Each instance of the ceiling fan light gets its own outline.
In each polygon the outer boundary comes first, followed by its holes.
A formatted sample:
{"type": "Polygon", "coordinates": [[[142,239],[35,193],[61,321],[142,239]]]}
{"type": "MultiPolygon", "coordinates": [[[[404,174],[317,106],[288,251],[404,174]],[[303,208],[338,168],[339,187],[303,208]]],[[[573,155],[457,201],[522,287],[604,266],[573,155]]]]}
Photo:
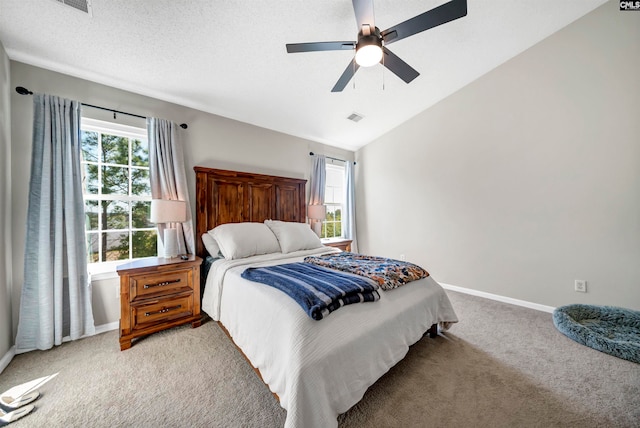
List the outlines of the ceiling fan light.
{"type": "Polygon", "coordinates": [[[356,62],[359,66],[366,67],[372,66],[380,62],[382,58],[382,51],[381,47],[375,44],[368,45],[362,46],[357,49],[355,57],[356,62]]]}

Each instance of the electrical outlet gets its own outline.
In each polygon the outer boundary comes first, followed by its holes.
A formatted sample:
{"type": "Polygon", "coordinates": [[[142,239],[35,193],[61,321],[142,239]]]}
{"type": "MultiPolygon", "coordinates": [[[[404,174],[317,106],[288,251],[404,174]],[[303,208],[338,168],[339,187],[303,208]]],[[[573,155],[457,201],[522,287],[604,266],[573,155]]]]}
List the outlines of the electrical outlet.
{"type": "Polygon", "coordinates": [[[400,259],[401,261],[405,261],[406,259],[405,254],[400,254],[400,259]]]}
{"type": "Polygon", "coordinates": [[[583,280],[575,280],[574,288],[576,292],[581,292],[586,293],[587,291],[587,281],[583,280]]]}

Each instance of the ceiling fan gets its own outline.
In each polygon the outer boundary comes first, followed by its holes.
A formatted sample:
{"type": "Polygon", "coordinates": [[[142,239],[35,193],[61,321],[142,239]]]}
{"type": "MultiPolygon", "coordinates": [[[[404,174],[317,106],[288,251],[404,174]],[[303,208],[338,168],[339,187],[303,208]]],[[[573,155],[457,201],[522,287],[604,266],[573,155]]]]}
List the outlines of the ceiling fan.
{"type": "Polygon", "coordinates": [[[355,58],[349,64],[333,88],[331,92],[339,92],[344,89],[360,66],[366,67],[381,63],[408,84],[420,74],[405,62],[389,50],[386,46],[402,39],[462,17],[467,16],[467,0],[453,0],[410,19],[381,32],[375,25],[373,10],[373,0],[352,0],[358,28],[358,34],[357,41],[318,42],[287,44],[287,53],[340,50],[356,50],[355,58]]]}

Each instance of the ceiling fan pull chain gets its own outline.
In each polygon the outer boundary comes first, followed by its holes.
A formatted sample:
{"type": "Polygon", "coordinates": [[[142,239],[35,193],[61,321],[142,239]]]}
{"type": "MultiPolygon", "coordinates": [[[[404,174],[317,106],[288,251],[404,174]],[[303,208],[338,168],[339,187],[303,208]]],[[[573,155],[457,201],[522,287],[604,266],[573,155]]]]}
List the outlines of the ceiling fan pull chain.
{"type": "Polygon", "coordinates": [[[382,63],[383,67],[382,72],[382,89],[384,92],[385,88],[385,57],[383,53],[382,59],[382,63]]]}
{"type": "Polygon", "coordinates": [[[355,92],[356,86],[356,75],[355,77],[356,70],[356,66],[355,55],[356,51],[354,51],[354,58],[352,62],[353,70],[353,75],[352,73],[353,79],[353,89],[355,92]]]}

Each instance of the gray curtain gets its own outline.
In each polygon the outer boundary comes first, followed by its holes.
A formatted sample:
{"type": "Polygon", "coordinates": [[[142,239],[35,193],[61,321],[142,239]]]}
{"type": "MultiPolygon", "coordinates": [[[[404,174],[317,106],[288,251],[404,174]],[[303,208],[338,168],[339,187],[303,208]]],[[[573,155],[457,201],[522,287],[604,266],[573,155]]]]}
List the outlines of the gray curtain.
{"type": "MultiPolygon", "coordinates": [[[[174,225],[178,233],[178,254],[195,254],[195,246],[191,212],[188,194],[188,188],[185,170],[184,157],[182,147],[177,137],[177,124],[166,120],[157,118],[147,118],[147,125],[149,141],[151,194],[153,199],[178,200],[185,201],[187,206],[186,221],[174,225]]],[[[158,224],[159,235],[160,239],[164,239],[165,224],[158,224]]]]}
{"type": "Polygon", "coordinates": [[[63,337],[68,336],[73,340],[95,333],[91,302],[91,286],[87,268],[87,257],[84,227],[84,206],[81,181],[80,106],[78,102],[41,94],[34,94],[33,138],[24,266],[24,283],[22,288],[16,346],[18,352],[34,349],[46,350],[62,343],[63,337]]]}
{"type": "Polygon", "coordinates": [[[355,166],[353,162],[347,161],[345,164],[345,213],[343,214],[342,225],[345,237],[352,240],[351,248],[351,252],[357,253],[356,229],[355,206],[355,179],[354,181],[355,166]]]}
{"type": "Polygon", "coordinates": [[[309,205],[323,205],[324,201],[326,181],[326,157],[323,155],[314,155],[312,158],[312,164],[310,182],[309,205]]]}

